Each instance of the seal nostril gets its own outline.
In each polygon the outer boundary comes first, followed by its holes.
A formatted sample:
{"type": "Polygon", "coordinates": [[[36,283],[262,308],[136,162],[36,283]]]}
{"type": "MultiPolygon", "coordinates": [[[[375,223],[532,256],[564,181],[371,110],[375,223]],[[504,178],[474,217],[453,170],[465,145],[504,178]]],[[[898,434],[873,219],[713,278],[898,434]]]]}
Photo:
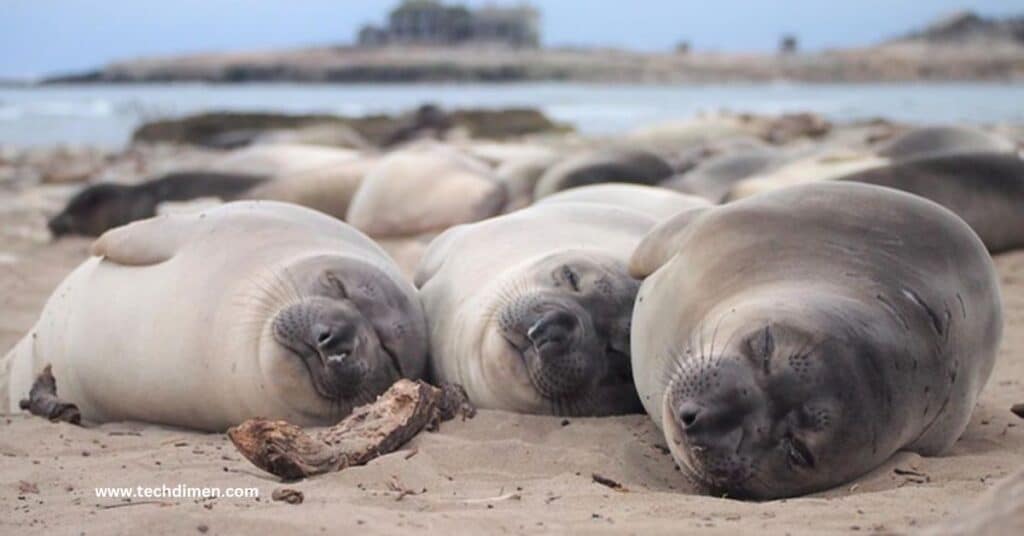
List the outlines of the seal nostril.
{"type": "Polygon", "coordinates": [[[335,336],[335,332],[328,326],[322,325],[318,325],[313,328],[316,343],[318,348],[323,349],[327,348],[334,342],[335,336]]]}
{"type": "Polygon", "coordinates": [[[562,342],[569,339],[569,337],[576,325],[576,317],[567,311],[555,310],[544,313],[527,331],[527,336],[531,342],[538,346],[546,342],[562,342]]]}
{"type": "Polygon", "coordinates": [[[697,422],[700,411],[700,407],[697,405],[689,402],[682,405],[679,410],[679,419],[682,424],[684,429],[691,429],[697,422]]]}

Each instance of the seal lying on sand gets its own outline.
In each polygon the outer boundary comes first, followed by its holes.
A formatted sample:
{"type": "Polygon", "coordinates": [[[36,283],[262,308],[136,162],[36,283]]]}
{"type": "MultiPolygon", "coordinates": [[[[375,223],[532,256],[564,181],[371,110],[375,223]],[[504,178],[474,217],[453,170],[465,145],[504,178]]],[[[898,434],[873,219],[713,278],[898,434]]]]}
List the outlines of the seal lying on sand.
{"type": "Polygon", "coordinates": [[[208,165],[208,169],[175,172],[135,185],[104,183],[88,186],[73,197],[64,210],[50,221],[49,226],[54,238],[69,234],[96,236],[111,228],[157,215],[159,204],[214,197],[226,201],[245,199],[275,200],[294,203],[318,210],[340,219],[345,216],[350,201],[369,168],[376,163],[376,157],[361,157],[355,151],[292,145],[250,147],[229,152],[208,165]]]}
{"type": "Polygon", "coordinates": [[[198,214],[166,216],[142,221],[107,232],[92,245],[94,257],[81,264],[54,292],[33,329],[0,364],[1,403],[13,406],[28,393],[36,374],[51,363],[61,397],[78,405],[87,420],[138,420],[217,432],[253,416],[284,419],[302,425],[331,425],[357,405],[372,401],[399,377],[417,378],[426,370],[426,324],[414,290],[380,248],[346,224],[303,207],[273,202],[237,202],[198,214]]]}
{"type": "Polygon", "coordinates": [[[707,207],[711,205],[708,201],[700,197],[683,194],[664,188],[624,183],[606,183],[569,189],[544,198],[536,204],[567,203],[595,203],[610,206],[633,209],[660,221],[671,217],[683,211],[695,208],[707,207]]]}
{"type": "Polygon", "coordinates": [[[942,154],[992,152],[1011,153],[1015,151],[1014,143],[997,135],[974,128],[959,126],[938,126],[914,129],[894,138],[883,145],[876,151],[880,156],[895,160],[901,160],[942,154]]]}
{"type": "Polygon", "coordinates": [[[798,159],[772,169],[763,174],[750,176],[734,183],[722,201],[729,202],[790,186],[833,179],[868,169],[889,165],[891,160],[869,153],[839,149],[832,149],[811,156],[798,159]]]}
{"type": "Polygon", "coordinates": [[[753,150],[751,151],[712,157],[684,174],[674,176],[662,182],[660,186],[685,193],[703,197],[714,203],[721,203],[735,183],[753,175],[765,172],[780,160],[780,156],[773,151],[763,150],[753,150]]]}
{"type": "Polygon", "coordinates": [[[210,172],[180,172],[168,174],[156,179],[136,185],[126,185],[111,183],[101,183],[88,186],[74,195],[62,211],[48,221],[48,227],[54,238],[69,235],[97,236],[112,228],[157,215],[157,208],[160,203],[171,201],[185,201],[203,197],[217,197],[227,200],[233,199],[267,180],[264,176],[210,172]]]}
{"type": "Polygon", "coordinates": [[[541,156],[522,158],[509,161],[500,165],[495,169],[495,173],[498,178],[505,186],[508,196],[507,202],[504,208],[506,212],[523,208],[530,205],[534,200],[534,193],[537,183],[548,168],[557,163],[561,158],[557,155],[545,155],[541,156]]]}
{"type": "Polygon", "coordinates": [[[227,152],[210,163],[210,169],[214,171],[278,176],[322,168],[359,157],[360,153],[353,150],[307,145],[290,144],[268,144],[248,147],[227,152]]]}
{"type": "Polygon", "coordinates": [[[631,274],[644,278],[632,323],[632,360],[637,389],[645,408],[665,433],[669,447],[683,471],[712,490],[740,497],[766,499],[809,493],[842,484],[877,467],[901,449],[932,456],[946,451],[965,429],[979,393],[992,371],[1003,324],[999,289],[992,261],[978,237],[953,213],[925,199],[885,188],[851,183],[818,183],[784,189],[727,205],[686,212],[656,227],[638,248],[631,262],[631,274]]]}
{"type": "Polygon", "coordinates": [[[991,253],[1024,247],[1024,160],[1012,153],[961,153],[924,157],[902,161],[891,165],[848,175],[837,180],[875,184],[915,194],[940,204],[957,214],[978,234],[991,253]]]}
{"type": "Polygon", "coordinates": [[[574,156],[569,157],[547,169],[537,182],[534,194],[535,200],[565,189],[607,182],[626,182],[653,185],[672,175],[673,171],[668,162],[651,152],[634,149],[604,149],[590,151],[574,156]]]}
{"type": "Polygon", "coordinates": [[[415,236],[426,233],[442,231],[454,225],[480,220],[498,214],[504,208],[507,198],[505,185],[496,179],[487,165],[452,148],[435,143],[425,143],[390,153],[368,174],[352,200],[345,220],[358,229],[375,238],[391,238],[415,236]]]}
{"type": "Polygon", "coordinates": [[[472,402],[479,407],[540,414],[601,415],[640,411],[629,367],[629,323],[638,283],[626,274],[626,264],[633,248],[656,221],[637,212],[593,203],[553,203],[530,207],[516,212],[448,230],[430,245],[417,271],[416,281],[427,317],[431,343],[431,367],[436,381],[463,384],[472,402]]]}

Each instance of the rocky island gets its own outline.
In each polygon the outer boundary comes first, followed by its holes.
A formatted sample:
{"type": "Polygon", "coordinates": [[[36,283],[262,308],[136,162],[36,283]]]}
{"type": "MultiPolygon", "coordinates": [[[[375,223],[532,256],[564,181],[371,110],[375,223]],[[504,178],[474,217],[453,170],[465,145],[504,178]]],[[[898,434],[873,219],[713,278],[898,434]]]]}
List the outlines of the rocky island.
{"type": "Polygon", "coordinates": [[[412,1],[393,10],[389,28],[364,27],[356,44],[291,50],[223,52],[121,61],[93,71],[49,77],[43,83],[153,83],[195,81],[213,83],[268,82],[358,83],[572,81],[610,83],[698,83],[788,81],[844,83],[922,81],[1014,81],[1024,79],[1024,17],[986,18],[970,12],[958,13],[897,38],[860,48],[800,53],[796,36],[782,36],[778,53],[730,53],[694,50],[687,46],[671,51],[650,53],[617,49],[539,48],[530,12],[502,11],[477,15],[432,2],[412,1]],[[414,8],[432,16],[411,18],[423,27],[404,23],[401,11],[414,8]]]}

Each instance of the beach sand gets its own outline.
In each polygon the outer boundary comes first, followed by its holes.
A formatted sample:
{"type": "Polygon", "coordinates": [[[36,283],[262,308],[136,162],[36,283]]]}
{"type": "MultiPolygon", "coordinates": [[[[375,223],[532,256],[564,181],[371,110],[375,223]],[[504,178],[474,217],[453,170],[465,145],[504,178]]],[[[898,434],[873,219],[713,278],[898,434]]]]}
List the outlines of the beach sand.
{"type": "MultiPolygon", "coordinates": [[[[932,459],[903,453],[869,475],[832,491],[801,498],[757,503],[695,495],[666,452],[663,438],[646,415],[596,419],[540,417],[482,410],[473,420],[444,423],[438,433],[423,433],[401,450],[357,468],[286,484],[252,466],[238,454],[224,435],[195,433],[149,425],[118,422],[86,429],[20,414],[0,416],[0,534],[190,533],[258,533],[281,530],[314,534],[359,531],[394,533],[426,530],[432,533],[675,533],[703,531],[712,534],[908,533],[957,513],[1000,478],[1024,466],[1024,422],[1008,410],[1024,396],[1024,251],[997,256],[1005,306],[1005,331],[998,361],[966,433],[946,456],[932,459]],[[259,488],[260,498],[175,499],[97,499],[95,487],[169,486],[259,488]],[[297,505],[271,500],[272,491],[284,487],[302,491],[305,501],[297,505]],[[624,485],[620,492],[593,481],[594,472],[624,485]]],[[[54,286],[87,255],[88,239],[47,242],[43,214],[67,195],[60,187],[34,187],[23,191],[0,183],[0,351],[6,352],[31,326],[54,286]]]]}

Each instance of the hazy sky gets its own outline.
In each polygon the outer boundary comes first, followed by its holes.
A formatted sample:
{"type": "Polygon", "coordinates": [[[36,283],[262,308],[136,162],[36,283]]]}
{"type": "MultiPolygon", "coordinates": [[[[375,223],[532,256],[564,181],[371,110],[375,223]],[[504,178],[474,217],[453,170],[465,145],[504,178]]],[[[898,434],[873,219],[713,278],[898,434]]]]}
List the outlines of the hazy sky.
{"type": "MultiPolygon", "coordinates": [[[[381,21],[396,1],[381,0],[0,0],[0,77],[23,77],[92,68],[116,59],[199,51],[277,47],[348,42],[361,24],[381,21]]],[[[608,45],[650,50],[667,49],[683,38],[699,49],[736,50],[768,50],[775,47],[780,33],[796,32],[804,50],[871,43],[918,26],[938,16],[967,7],[986,15],[1024,14],[1024,0],[532,0],[542,11],[543,40],[549,45],[608,45]]],[[[483,5],[494,0],[468,0],[466,4],[483,5]]]]}

